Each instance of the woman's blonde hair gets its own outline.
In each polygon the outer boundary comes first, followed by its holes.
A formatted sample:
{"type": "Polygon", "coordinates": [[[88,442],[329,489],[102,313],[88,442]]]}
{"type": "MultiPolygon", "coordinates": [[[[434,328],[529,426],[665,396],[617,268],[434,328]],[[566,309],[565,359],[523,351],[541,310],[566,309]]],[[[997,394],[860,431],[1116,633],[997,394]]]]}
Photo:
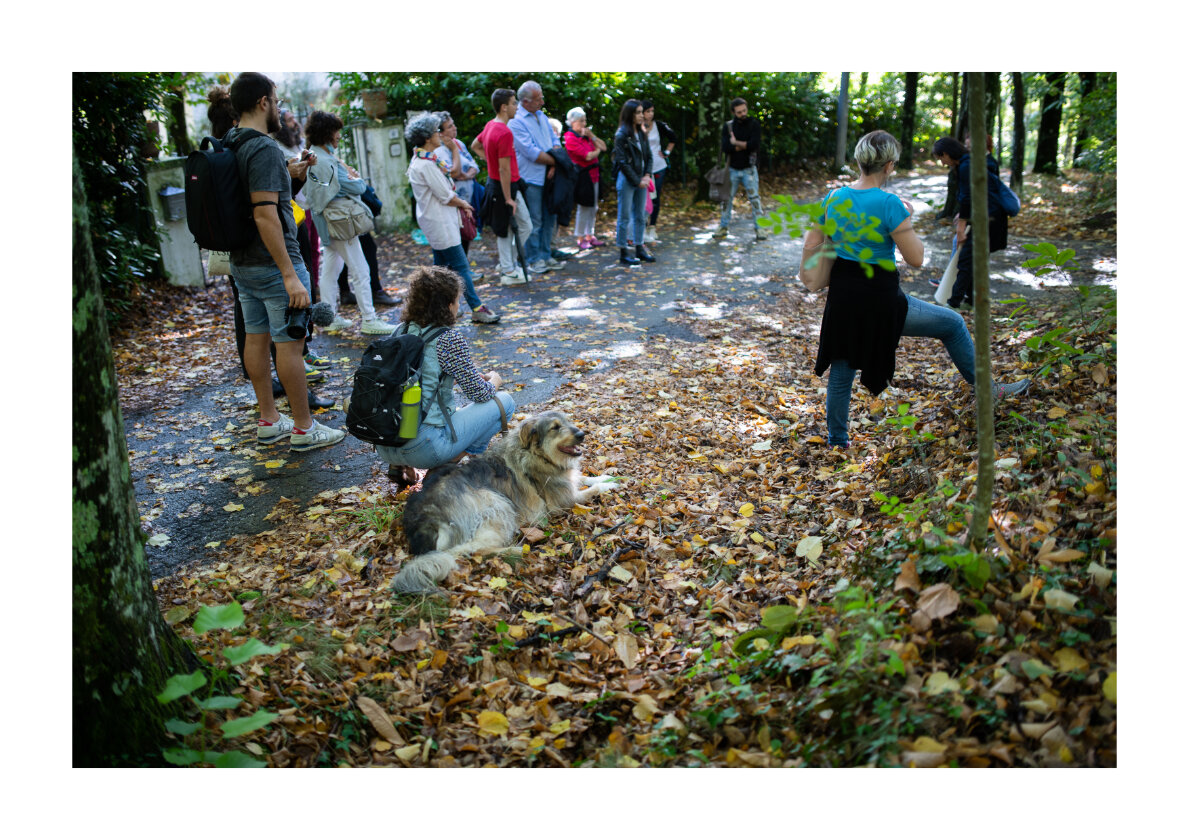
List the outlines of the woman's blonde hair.
{"type": "Polygon", "coordinates": [[[854,152],[854,157],[864,174],[870,174],[883,168],[888,163],[899,159],[901,148],[899,143],[889,132],[878,130],[865,135],[857,142],[854,152]]]}

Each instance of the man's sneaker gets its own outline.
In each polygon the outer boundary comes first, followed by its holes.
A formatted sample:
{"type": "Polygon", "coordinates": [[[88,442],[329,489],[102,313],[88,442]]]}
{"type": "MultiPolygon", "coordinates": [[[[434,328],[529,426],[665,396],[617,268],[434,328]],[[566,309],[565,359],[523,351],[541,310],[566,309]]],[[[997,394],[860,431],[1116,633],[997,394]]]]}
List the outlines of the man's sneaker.
{"type": "Polygon", "coordinates": [[[307,362],[304,364],[305,374],[307,382],[316,382],[322,380],[324,377],[324,372],[314,367],[307,362]]]}
{"type": "Polygon", "coordinates": [[[528,265],[528,272],[536,274],[543,274],[550,270],[548,263],[544,260],[539,260],[528,265]]]}
{"type": "Polygon", "coordinates": [[[935,288],[940,287],[941,283],[940,279],[927,278],[929,285],[935,288]]]}
{"type": "Polygon", "coordinates": [[[362,323],[361,328],[361,332],[366,334],[383,335],[389,335],[396,332],[397,326],[377,318],[375,319],[365,319],[362,323]]]}
{"type": "Polygon", "coordinates": [[[346,319],[341,316],[336,314],[334,320],[325,329],[329,332],[337,332],[352,326],[352,321],[346,319]]]}
{"type": "Polygon", "coordinates": [[[755,237],[757,241],[762,241],[768,239],[768,233],[764,229],[760,228],[756,228],[755,237]]]}
{"type": "Polygon", "coordinates": [[[500,320],[500,316],[493,311],[486,305],[482,305],[472,311],[472,322],[483,324],[495,324],[500,320]]]}
{"type": "Polygon", "coordinates": [[[517,267],[515,271],[511,273],[501,273],[500,278],[500,284],[507,286],[524,284],[528,282],[527,278],[521,268],[517,267]]]}
{"type": "Polygon", "coordinates": [[[714,238],[723,238],[727,237],[729,232],[727,227],[720,225],[715,231],[713,235],[714,238]]]}
{"type": "Polygon", "coordinates": [[[550,254],[550,261],[565,261],[571,258],[571,254],[563,250],[556,248],[552,248],[550,254]]]}
{"type": "Polygon", "coordinates": [[[563,268],[563,263],[560,261],[552,257],[551,257],[544,261],[546,265],[549,270],[557,270],[563,268]]]}
{"type": "Polygon", "coordinates": [[[305,354],[304,359],[307,367],[324,368],[331,366],[331,361],[329,358],[320,356],[311,350],[305,354]]]}
{"type": "Polygon", "coordinates": [[[343,440],[346,434],[345,430],[333,429],[323,425],[314,419],[311,428],[303,432],[290,422],[292,429],[289,437],[291,450],[296,451],[304,451],[335,444],[343,440]]]}
{"type": "Polygon", "coordinates": [[[992,391],[993,401],[997,403],[1007,397],[1021,395],[1027,391],[1031,384],[1031,379],[1022,379],[1010,384],[1003,384],[997,383],[993,384],[992,391]]]}
{"type": "Polygon", "coordinates": [[[292,419],[282,414],[277,421],[270,423],[259,419],[257,426],[257,437],[258,443],[266,445],[274,444],[286,438],[294,431],[295,425],[292,419]]]}
{"type": "Polygon", "coordinates": [[[482,271],[475,270],[477,271],[472,271],[472,282],[480,282],[486,274],[482,271]]]}

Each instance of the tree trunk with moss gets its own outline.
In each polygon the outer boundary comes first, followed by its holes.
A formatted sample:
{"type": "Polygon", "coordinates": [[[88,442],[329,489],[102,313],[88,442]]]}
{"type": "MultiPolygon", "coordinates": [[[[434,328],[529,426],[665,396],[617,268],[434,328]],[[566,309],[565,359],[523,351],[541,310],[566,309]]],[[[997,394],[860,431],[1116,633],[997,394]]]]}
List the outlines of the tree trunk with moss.
{"type": "Polygon", "coordinates": [[[709,202],[709,184],[704,177],[719,162],[723,124],[728,118],[727,98],[722,73],[698,73],[697,125],[694,139],[694,156],[697,167],[697,188],[695,200],[709,202]]]}
{"type": "Polygon", "coordinates": [[[144,539],[135,502],[103,300],[91,243],[85,192],[76,157],[73,161],[73,534],[72,549],[73,591],[73,765],[82,766],[159,764],[167,711],[155,699],[170,675],[195,670],[197,658],[163,620],[154,592],[143,548],[144,539]]]}
{"type": "Polygon", "coordinates": [[[1039,173],[1057,174],[1059,171],[1058,160],[1060,145],[1060,134],[1065,78],[1065,73],[1046,73],[1045,77],[1048,87],[1042,99],[1040,126],[1039,124],[1036,155],[1033,171],[1039,173]]]}

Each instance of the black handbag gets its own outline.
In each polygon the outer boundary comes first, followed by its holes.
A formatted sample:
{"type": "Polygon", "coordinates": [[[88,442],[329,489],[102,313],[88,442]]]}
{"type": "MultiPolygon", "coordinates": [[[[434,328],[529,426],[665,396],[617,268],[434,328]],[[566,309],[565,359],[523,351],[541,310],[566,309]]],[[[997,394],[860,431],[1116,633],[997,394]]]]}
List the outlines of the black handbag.
{"type": "Polygon", "coordinates": [[[595,193],[594,184],[589,174],[591,170],[598,168],[598,163],[587,167],[579,167],[578,176],[574,191],[575,202],[580,206],[589,207],[595,206],[595,193]]]}
{"type": "Polygon", "coordinates": [[[377,217],[380,215],[383,205],[372,186],[368,185],[365,191],[359,197],[367,207],[371,210],[373,217],[377,217]]]}

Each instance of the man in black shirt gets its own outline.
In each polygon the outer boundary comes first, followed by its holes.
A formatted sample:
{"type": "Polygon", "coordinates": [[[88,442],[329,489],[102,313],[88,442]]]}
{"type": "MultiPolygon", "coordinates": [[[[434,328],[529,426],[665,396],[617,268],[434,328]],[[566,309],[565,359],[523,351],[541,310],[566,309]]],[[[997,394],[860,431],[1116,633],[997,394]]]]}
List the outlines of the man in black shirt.
{"type": "Polygon", "coordinates": [[[724,125],[722,136],[722,150],[728,154],[730,185],[730,198],[724,203],[719,227],[714,235],[718,238],[727,237],[732,211],[733,197],[742,183],[752,208],[752,221],[757,241],[767,239],[767,234],[758,226],[757,219],[763,213],[758,188],[758,173],[756,165],[761,139],[761,129],[758,120],[748,117],[748,103],[740,97],[730,102],[734,118],[724,125]]]}

